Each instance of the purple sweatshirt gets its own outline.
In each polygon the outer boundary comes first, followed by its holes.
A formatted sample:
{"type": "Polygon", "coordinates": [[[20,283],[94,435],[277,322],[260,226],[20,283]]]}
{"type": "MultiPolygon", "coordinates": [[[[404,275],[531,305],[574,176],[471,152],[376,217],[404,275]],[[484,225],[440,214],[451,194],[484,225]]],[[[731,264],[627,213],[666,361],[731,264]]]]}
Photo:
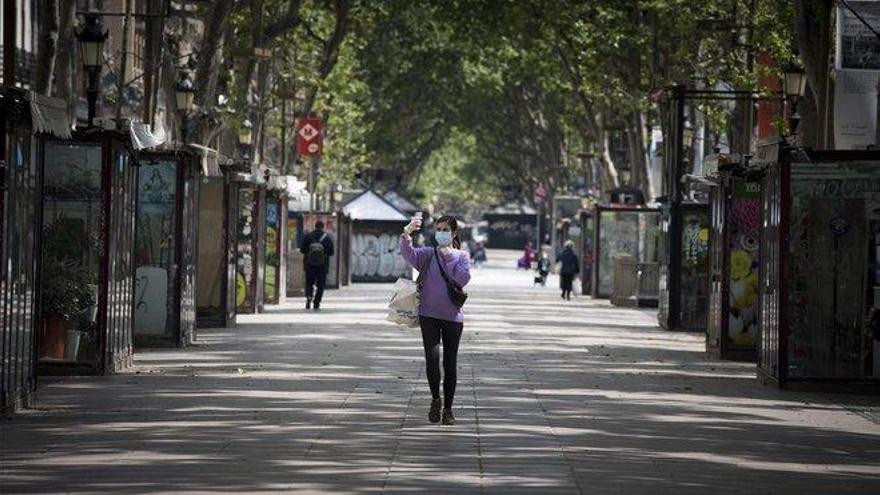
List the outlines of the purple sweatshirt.
{"type": "MultiPolygon", "coordinates": [[[[422,247],[414,248],[411,240],[401,235],[400,244],[400,252],[404,259],[413,267],[421,272],[430,260],[430,264],[424,278],[419,315],[450,321],[463,322],[463,315],[460,309],[454,305],[449,297],[446,284],[435,256],[433,247],[422,247]]],[[[446,273],[450,280],[462,288],[470,281],[470,267],[469,256],[464,252],[457,249],[445,254],[439,249],[438,254],[443,260],[446,273]]]]}

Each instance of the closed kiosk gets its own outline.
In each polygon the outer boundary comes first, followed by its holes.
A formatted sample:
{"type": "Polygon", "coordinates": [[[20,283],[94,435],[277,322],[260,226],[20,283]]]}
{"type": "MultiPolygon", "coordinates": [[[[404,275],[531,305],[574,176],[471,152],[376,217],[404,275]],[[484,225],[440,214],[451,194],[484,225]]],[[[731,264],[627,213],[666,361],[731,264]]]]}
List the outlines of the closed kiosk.
{"type": "Polygon", "coordinates": [[[880,256],[880,151],[815,151],[772,145],[759,150],[759,164],[767,168],[762,183],[762,215],[761,266],[759,282],[759,323],[758,364],[759,374],[764,380],[785,387],[822,385],[836,391],[852,388],[880,391],[880,256]]]}
{"type": "Polygon", "coordinates": [[[136,271],[134,335],[136,345],[164,345],[183,346],[194,342],[196,321],[196,273],[198,182],[200,160],[195,150],[187,148],[170,148],[165,150],[142,152],[137,155],[139,180],[138,187],[137,221],[135,255],[136,271]]]}
{"type": "Polygon", "coordinates": [[[362,282],[393,282],[400,278],[411,277],[412,271],[399,252],[399,240],[403,227],[407,225],[410,219],[381,196],[368,189],[343,205],[343,212],[351,219],[350,266],[351,281],[355,283],[362,282]]]}

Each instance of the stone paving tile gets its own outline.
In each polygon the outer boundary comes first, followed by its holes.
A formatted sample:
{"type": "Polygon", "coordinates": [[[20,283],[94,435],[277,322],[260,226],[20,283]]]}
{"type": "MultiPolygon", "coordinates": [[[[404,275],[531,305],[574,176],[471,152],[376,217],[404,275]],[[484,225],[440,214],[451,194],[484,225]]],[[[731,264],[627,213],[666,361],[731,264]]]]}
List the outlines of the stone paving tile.
{"type": "Polygon", "coordinates": [[[530,273],[508,269],[516,256],[491,252],[494,266],[474,274],[461,350],[455,427],[432,425],[426,419],[429,402],[418,333],[382,322],[388,286],[358,286],[330,292],[322,313],[306,312],[296,303],[269,308],[266,314],[241,316],[238,328],[199,331],[199,345],[183,350],[162,349],[138,353],[134,369],[122,375],[43,380],[38,407],[0,425],[0,483],[2,493],[316,493],[339,494],[406,493],[454,494],[750,493],[795,494],[880,493],[880,426],[853,412],[874,411],[880,404],[878,397],[832,396],[781,391],[758,384],[752,364],[716,361],[704,355],[702,335],[661,331],[653,311],[615,308],[600,300],[561,301],[553,288],[532,287],[530,273]]]}

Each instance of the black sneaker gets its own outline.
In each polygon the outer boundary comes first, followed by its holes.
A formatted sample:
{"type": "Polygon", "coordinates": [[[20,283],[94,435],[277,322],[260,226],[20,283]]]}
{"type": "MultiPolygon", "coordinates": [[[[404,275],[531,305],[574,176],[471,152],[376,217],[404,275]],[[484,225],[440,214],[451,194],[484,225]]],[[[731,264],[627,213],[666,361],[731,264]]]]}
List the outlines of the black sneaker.
{"type": "Polygon", "coordinates": [[[316,302],[314,304],[314,309],[315,311],[319,311],[320,309],[320,303],[316,302]]]}
{"type": "Polygon", "coordinates": [[[311,309],[312,303],[312,302],[311,298],[307,298],[305,308],[308,309],[306,310],[311,309]]]}
{"type": "Polygon", "coordinates": [[[442,425],[455,425],[455,419],[451,409],[443,409],[442,414],[442,425]]]}
{"type": "Polygon", "coordinates": [[[431,423],[439,423],[441,419],[440,414],[442,404],[441,399],[437,398],[438,399],[432,399],[431,405],[429,411],[428,418],[431,423]]]}

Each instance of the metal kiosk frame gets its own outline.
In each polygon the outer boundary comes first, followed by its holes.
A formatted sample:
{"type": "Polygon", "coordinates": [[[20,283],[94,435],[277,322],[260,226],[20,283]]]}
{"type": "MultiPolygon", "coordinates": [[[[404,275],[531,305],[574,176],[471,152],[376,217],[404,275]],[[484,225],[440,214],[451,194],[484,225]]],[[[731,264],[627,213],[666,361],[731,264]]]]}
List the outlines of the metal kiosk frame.
{"type": "Polygon", "coordinates": [[[880,393],[880,313],[875,302],[880,294],[880,192],[880,151],[816,151],[773,144],[759,150],[757,162],[765,167],[762,186],[762,226],[759,306],[760,336],[758,347],[758,376],[765,382],[784,388],[814,388],[837,392],[846,391],[880,393]]]}
{"type": "Polygon", "coordinates": [[[197,155],[190,149],[183,147],[154,151],[142,151],[137,153],[140,179],[138,190],[138,232],[136,248],[136,264],[142,260],[147,264],[135,268],[146,270],[137,275],[136,291],[134,337],[136,346],[160,346],[169,345],[182,347],[193,343],[195,338],[196,318],[195,285],[196,272],[198,185],[197,155]],[[145,296],[150,287],[149,270],[166,268],[166,320],[160,333],[143,331],[148,327],[148,302],[145,296]],[[149,253],[151,246],[145,246],[147,206],[152,210],[158,207],[172,208],[172,220],[170,237],[161,234],[160,244],[171,251],[171,259],[161,260],[149,253]],[[159,167],[163,165],[172,165],[174,188],[171,198],[163,198],[164,191],[149,187],[153,178],[163,181],[162,172],[159,167]]]}

